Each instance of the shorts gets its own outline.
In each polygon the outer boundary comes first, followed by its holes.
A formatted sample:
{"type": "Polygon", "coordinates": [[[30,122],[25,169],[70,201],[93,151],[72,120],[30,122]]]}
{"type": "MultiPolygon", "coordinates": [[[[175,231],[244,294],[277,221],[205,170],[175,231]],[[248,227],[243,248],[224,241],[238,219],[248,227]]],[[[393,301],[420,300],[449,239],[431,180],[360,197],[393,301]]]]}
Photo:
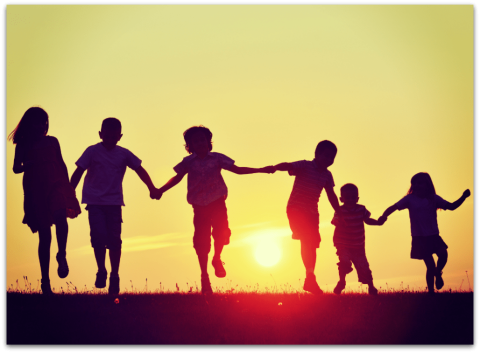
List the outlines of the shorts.
{"type": "Polygon", "coordinates": [[[122,240],[121,239],[121,224],[123,223],[122,216],[122,210],[120,205],[87,205],[86,209],[88,212],[88,216],[90,227],[91,244],[93,248],[106,248],[112,250],[117,250],[121,249],[122,240]]]}
{"type": "Polygon", "coordinates": [[[310,212],[287,207],[287,215],[289,222],[290,227],[292,231],[292,239],[300,240],[303,244],[304,243],[310,244],[316,248],[319,248],[320,243],[321,239],[319,231],[319,217],[318,213],[308,213],[310,212]]]}
{"type": "Polygon", "coordinates": [[[197,250],[202,250],[210,253],[211,245],[211,235],[214,239],[215,243],[219,242],[224,245],[228,245],[231,233],[228,222],[227,210],[224,197],[222,197],[205,206],[201,206],[193,205],[194,217],[193,221],[195,229],[193,239],[193,247],[197,250]]]}
{"type": "Polygon", "coordinates": [[[337,264],[340,275],[345,275],[353,271],[352,262],[357,272],[358,281],[364,284],[371,283],[373,279],[369,264],[366,257],[365,248],[359,248],[337,247],[337,251],[336,253],[340,261],[337,264]]]}
{"type": "Polygon", "coordinates": [[[432,254],[445,251],[448,247],[441,237],[442,236],[436,235],[430,236],[413,236],[412,238],[411,259],[418,259],[422,260],[431,256],[432,254]]]}

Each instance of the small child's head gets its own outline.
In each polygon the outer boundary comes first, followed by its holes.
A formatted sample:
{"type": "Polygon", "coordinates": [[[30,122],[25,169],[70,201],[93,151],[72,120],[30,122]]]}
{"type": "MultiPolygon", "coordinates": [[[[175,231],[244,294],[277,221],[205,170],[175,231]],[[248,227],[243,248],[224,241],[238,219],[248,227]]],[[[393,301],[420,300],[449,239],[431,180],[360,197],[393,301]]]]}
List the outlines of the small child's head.
{"type": "Polygon", "coordinates": [[[38,137],[46,136],[49,128],[49,119],[48,115],[45,110],[39,107],[30,107],[24,114],[16,128],[12,131],[8,137],[9,140],[13,140],[14,144],[27,142],[38,137]]]}
{"type": "Polygon", "coordinates": [[[335,144],[327,140],[319,142],[316,148],[315,153],[315,160],[317,164],[320,168],[327,168],[332,165],[335,159],[337,152],[337,148],[335,144]]]}
{"type": "Polygon", "coordinates": [[[413,194],[420,197],[425,198],[425,197],[429,198],[433,197],[436,193],[434,185],[432,179],[428,173],[421,172],[413,176],[411,180],[411,186],[407,194],[413,194]]]}
{"type": "Polygon", "coordinates": [[[350,206],[356,205],[359,199],[359,194],[357,186],[351,183],[347,183],[341,187],[340,192],[341,196],[340,197],[340,201],[345,204],[343,205],[350,206]]]}
{"type": "Polygon", "coordinates": [[[212,150],[212,137],[213,135],[209,129],[201,125],[199,126],[194,126],[188,129],[183,133],[185,142],[186,142],[185,147],[186,151],[190,154],[195,153],[200,154],[207,153],[212,150]]]}
{"type": "Polygon", "coordinates": [[[117,118],[110,117],[103,120],[101,128],[99,135],[103,142],[104,146],[108,149],[112,148],[116,145],[123,135],[121,132],[122,130],[121,122],[117,118]]]}

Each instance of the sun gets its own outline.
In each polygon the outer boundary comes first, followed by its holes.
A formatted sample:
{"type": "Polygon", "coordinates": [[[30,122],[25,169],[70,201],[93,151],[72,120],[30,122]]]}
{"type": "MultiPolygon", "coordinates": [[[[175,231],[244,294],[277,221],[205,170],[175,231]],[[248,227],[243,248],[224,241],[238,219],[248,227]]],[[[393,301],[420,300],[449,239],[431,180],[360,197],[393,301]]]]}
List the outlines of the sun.
{"type": "Polygon", "coordinates": [[[278,263],[281,257],[281,251],[278,245],[273,241],[264,240],[256,245],[254,254],[256,259],[259,264],[266,267],[270,267],[278,263]]]}

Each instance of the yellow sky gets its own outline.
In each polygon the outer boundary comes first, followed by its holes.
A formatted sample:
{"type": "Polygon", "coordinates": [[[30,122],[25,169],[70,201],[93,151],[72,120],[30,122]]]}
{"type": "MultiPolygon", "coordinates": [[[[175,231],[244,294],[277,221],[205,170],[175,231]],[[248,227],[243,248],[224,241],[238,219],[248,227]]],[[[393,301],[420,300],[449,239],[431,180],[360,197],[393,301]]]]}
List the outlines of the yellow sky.
{"type": "MultiPolygon", "coordinates": [[[[467,187],[473,191],[473,6],[89,6],[34,6],[8,5],[7,10],[7,132],[12,131],[27,108],[39,104],[50,115],[50,135],[58,137],[70,175],[75,168],[75,162],[87,147],[100,141],[98,135],[102,119],[114,116],[122,121],[124,136],[119,144],[137,154],[158,188],[175,174],[172,168],[186,156],[182,132],[190,126],[203,124],[213,131],[214,151],[228,155],[240,166],[256,167],[313,158],[315,145],[326,138],[338,145],[338,155],[331,169],[338,194],[340,186],[351,181],[359,187],[360,200],[375,218],[407,193],[411,176],[421,171],[430,172],[438,194],[453,203],[467,187]]],[[[227,204],[232,237],[222,256],[228,273],[226,279],[211,278],[213,287],[288,284],[298,288],[304,274],[299,242],[291,240],[285,210],[294,179],[283,172],[239,176],[224,170],[223,175],[229,189],[227,204]],[[266,268],[255,261],[255,247],[265,241],[276,244],[282,253],[279,264],[266,268]]],[[[192,243],[192,208],[186,201],[186,179],[157,201],[150,200],[147,189],[135,173],[128,169],[123,183],[126,206],[123,210],[123,254],[120,267],[121,287],[143,288],[147,277],[150,289],[161,285],[171,289],[199,282],[200,271],[192,243]]],[[[410,227],[407,211],[394,213],[383,227],[366,226],[367,255],[377,287],[408,285],[425,287],[423,262],[410,259],[410,227]]],[[[22,224],[23,212],[22,176],[12,173],[14,146],[7,142],[7,286],[26,275],[33,284],[40,276],[37,254],[38,237],[22,224]]],[[[473,196],[457,210],[438,212],[440,233],[449,247],[449,260],[444,272],[446,287],[456,288],[473,270],[473,196]]],[[[86,210],[77,219],[71,221],[67,251],[70,268],[68,280],[80,287],[93,287],[96,271],[86,210]]],[[[318,252],[317,279],[322,288],[332,290],[338,278],[331,220],[334,212],[323,194],[319,203],[322,243],[318,252]]],[[[52,254],[51,278],[54,288],[66,283],[57,277],[55,259],[52,254]]],[[[346,278],[351,289],[359,287],[355,273],[346,278]]],[[[82,180],[76,192],[81,196],[82,180]]],[[[54,240],[51,254],[58,249],[54,240]]]]}

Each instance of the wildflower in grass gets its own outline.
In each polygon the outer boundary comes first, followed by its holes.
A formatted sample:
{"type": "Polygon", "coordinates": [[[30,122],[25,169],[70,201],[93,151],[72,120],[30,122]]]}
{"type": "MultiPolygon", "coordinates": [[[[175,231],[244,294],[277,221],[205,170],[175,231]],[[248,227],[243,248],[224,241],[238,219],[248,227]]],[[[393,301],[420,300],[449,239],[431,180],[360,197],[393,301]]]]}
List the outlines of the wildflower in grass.
{"type": "Polygon", "coordinates": [[[119,304],[119,302],[120,302],[118,298],[116,298],[114,302],[116,303],[114,304],[119,304]]]}
{"type": "Polygon", "coordinates": [[[282,302],[279,302],[278,305],[281,306],[283,305],[282,302]]]}

